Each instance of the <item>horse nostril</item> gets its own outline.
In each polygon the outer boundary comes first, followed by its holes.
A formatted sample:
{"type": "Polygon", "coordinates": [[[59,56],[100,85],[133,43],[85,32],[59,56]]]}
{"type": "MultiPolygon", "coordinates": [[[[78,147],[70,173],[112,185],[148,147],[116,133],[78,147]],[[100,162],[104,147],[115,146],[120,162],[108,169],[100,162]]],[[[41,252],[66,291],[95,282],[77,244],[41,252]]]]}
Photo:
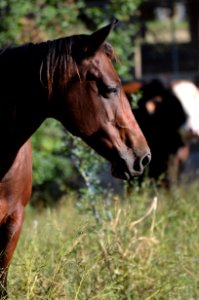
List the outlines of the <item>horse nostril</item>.
{"type": "Polygon", "coordinates": [[[141,161],[141,165],[144,167],[146,167],[149,163],[151,160],[151,154],[149,153],[143,157],[141,161]]]}
{"type": "Polygon", "coordinates": [[[148,165],[151,159],[151,154],[149,153],[147,154],[141,158],[137,158],[134,163],[133,170],[134,168],[134,171],[141,173],[142,173],[144,168],[148,165]]]}

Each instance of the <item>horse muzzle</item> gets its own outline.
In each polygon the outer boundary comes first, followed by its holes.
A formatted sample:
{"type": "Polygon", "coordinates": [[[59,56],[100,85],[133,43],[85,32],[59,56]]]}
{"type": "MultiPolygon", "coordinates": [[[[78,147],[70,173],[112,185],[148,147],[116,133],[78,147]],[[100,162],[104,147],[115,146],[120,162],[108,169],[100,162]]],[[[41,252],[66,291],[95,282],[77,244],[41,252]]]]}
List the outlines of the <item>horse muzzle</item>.
{"type": "Polygon", "coordinates": [[[127,158],[121,157],[117,159],[119,160],[112,162],[112,175],[117,178],[124,180],[130,180],[132,177],[141,176],[146,166],[150,163],[151,159],[151,154],[152,153],[148,152],[147,153],[140,157],[137,157],[133,156],[133,158],[125,157],[127,158]]]}

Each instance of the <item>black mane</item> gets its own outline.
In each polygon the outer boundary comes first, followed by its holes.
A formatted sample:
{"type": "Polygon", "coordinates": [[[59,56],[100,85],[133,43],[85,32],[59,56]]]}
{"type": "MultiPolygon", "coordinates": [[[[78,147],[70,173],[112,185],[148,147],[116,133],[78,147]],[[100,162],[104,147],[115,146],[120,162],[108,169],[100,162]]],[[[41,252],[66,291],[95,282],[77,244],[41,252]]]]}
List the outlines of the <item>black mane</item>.
{"type": "MultiPolygon", "coordinates": [[[[18,80],[24,80],[24,86],[30,86],[32,80],[38,84],[39,84],[48,91],[48,96],[50,97],[53,91],[55,85],[62,90],[70,80],[73,74],[77,71],[75,63],[82,55],[80,44],[87,40],[88,36],[86,35],[74,35],[69,37],[65,37],[35,44],[29,43],[20,46],[12,47],[7,47],[0,50],[0,82],[6,82],[7,84],[12,80],[17,86],[18,80]]],[[[103,43],[103,50],[110,59],[116,59],[116,57],[112,47],[109,43],[103,43]]]]}

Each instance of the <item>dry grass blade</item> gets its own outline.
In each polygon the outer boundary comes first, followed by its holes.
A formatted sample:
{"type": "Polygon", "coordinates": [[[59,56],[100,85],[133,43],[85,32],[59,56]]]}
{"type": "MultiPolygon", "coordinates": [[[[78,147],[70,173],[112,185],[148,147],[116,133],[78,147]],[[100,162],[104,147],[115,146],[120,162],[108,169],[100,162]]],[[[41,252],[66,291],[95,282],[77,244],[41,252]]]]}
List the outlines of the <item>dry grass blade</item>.
{"type": "Polygon", "coordinates": [[[130,225],[130,229],[134,229],[132,228],[134,227],[138,224],[140,223],[148,217],[151,213],[156,211],[157,207],[157,202],[158,200],[156,196],[153,199],[153,201],[150,207],[144,216],[137,220],[132,222],[130,225]]]}

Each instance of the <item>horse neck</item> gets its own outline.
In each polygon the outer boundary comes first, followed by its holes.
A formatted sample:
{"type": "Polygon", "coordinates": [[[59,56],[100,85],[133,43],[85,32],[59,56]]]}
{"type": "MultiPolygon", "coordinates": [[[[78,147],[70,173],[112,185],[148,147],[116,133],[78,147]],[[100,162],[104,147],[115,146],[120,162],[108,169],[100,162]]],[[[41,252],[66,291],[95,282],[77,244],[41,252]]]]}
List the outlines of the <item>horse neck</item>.
{"type": "Polygon", "coordinates": [[[42,60],[46,53],[46,47],[45,43],[35,45],[31,44],[5,50],[0,56],[0,80],[1,84],[0,111],[0,135],[7,146],[7,144],[11,146],[10,138],[14,148],[19,149],[23,144],[36,130],[44,120],[46,118],[46,114],[48,99],[47,91],[41,83],[40,76],[40,69],[42,60]],[[8,136],[10,137],[8,142],[8,136]]]}

